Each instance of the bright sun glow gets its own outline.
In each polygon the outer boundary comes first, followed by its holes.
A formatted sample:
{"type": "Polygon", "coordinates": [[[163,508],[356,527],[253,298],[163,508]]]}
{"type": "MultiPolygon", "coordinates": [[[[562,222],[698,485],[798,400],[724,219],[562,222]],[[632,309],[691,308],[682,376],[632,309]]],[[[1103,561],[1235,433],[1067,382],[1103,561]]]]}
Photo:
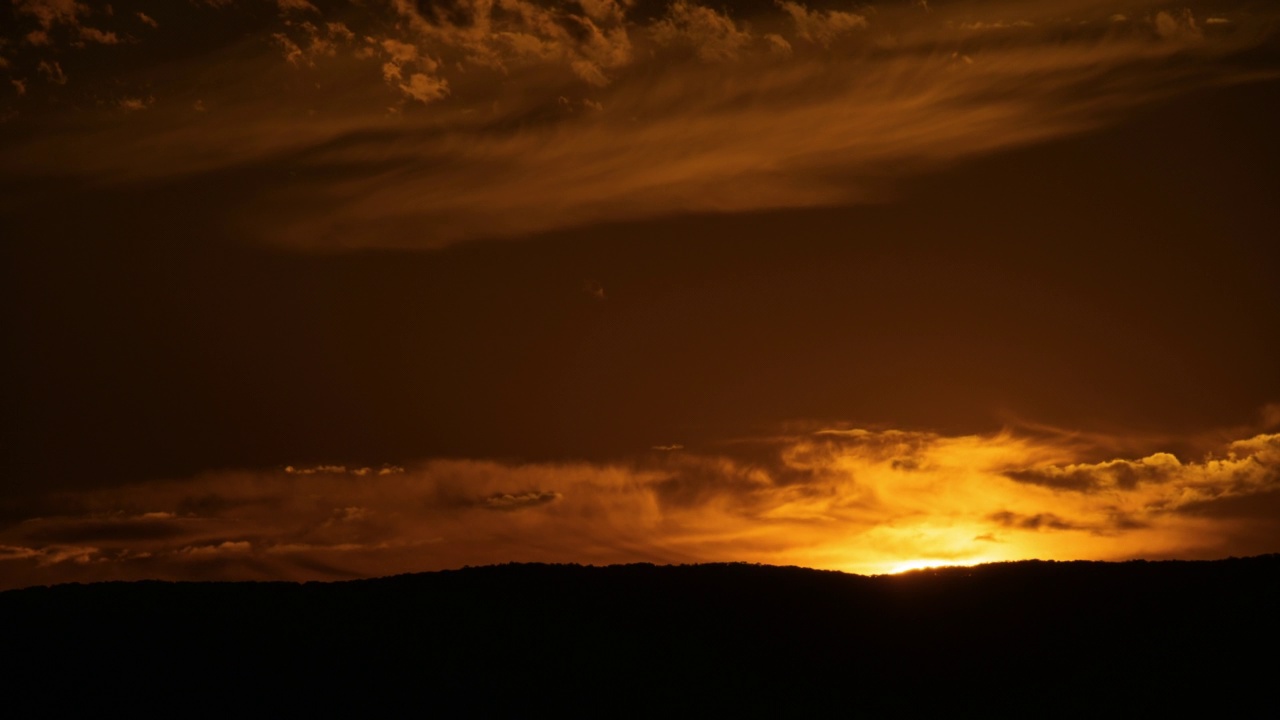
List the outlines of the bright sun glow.
{"type": "Polygon", "coordinates": [[[925,558],[921,559],[915,559],[896,564],[889,570],[889,574],[897,574],[915,570],[930,568],[943,567],[972,566],[987,561],[983,560],[968,560],[962,561],[925,558]]]}

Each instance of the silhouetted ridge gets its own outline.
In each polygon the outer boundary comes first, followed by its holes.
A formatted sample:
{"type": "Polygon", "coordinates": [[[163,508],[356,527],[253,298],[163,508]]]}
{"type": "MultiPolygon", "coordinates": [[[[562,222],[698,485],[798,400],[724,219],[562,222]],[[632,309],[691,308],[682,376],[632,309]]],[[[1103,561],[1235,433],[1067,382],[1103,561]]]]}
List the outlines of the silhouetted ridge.
{"type": "Polygon", "coordinates": [[[220,714],[248,707],[275,712],[433,712],[528,715],[535,710],[594,715],[679,710],[689,712],[917,714],[944,711],[1056,714],[1087,713],[1097,705],[1146,711],[1195,699],[1213,701],[1220,712],[1237,714],[1273,684],[1280,590],[1280,555],[1209,562],[1020,562],[869,577],[796,568],[739,564],[590,566],[515,564],[336,583],[110,583],[0,592],[3,675],[29,709],[151,707],[166,701],[184,714],[220,714]],[[78,691],[46,694],[35,689],[71,678],[78,691]]]}

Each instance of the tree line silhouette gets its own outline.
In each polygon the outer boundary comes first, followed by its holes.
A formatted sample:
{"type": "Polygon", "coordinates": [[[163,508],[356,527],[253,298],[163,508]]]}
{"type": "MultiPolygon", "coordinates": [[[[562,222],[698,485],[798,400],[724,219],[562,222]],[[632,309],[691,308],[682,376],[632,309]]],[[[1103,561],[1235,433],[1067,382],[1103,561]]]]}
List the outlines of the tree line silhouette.
{"type": "Polygon", "coordinates": [[[869,577],[798,568],[741,564],[592,566],[512,564],[336,583],[110,583],[30,588],[0,593],[0,670],[8,703],[36,715],[87,709],[223,716],[231,712],[492,715],[631,715],[657,712],[898,716],[952,711],[1054,715],[1186,707],[1189,702],[1213,702],[1217,712],[1246,716],[1274,688],[1280,603],[1280,554],[1209,562],[1016,562],[869,577]]]}

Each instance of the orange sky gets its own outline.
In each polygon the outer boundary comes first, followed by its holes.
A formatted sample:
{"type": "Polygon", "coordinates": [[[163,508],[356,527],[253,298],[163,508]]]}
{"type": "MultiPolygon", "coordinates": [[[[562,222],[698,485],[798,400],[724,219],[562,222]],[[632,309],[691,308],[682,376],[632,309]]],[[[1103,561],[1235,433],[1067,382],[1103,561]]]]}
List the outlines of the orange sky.
{"type": "Polygon", "coordinates": [[[1267,551],[1274,547],[1280,434],[1260,434],[1228,443],[1201,458],[1184,460],[1167,453],[1080,463],[1081,440],[1065,435],[1034,437],[1010,431],[981,436],[950,436],[893,430],[823,429],[801,434],[729,443],[714,454],[667,447],[628,462],[509,463],[473,460],[435,460],[407,467],[290,466],[264,471],[209,472],[190,478],[130,485],[50,498],[51,514],[12,524],[0,538],[8,586],[62,580],[181,578],[335,579],[514,561],[594,563],[748,561],[878,574],[919,566],[1039,558],[1062,559],[1198,558],[1267,551]],[[742,445],[758,452],[737,456],[742,445]]]}
{"type": "Polygon", "coordinates": [[[132,1],[0,0],[0,315],[14,368],[2,380],[5,484],[0,491],[0,588],[72,580],[160,577],[331,579],[519,560],[596,563],[750,561],[880,573],[914,565],[1032,558],[1215,557],[1280,551],[1280,261],[1275,240],[1280,153],[1269,112],[1280,92],[1277,11],[1267,3],[1073,0],[840,3],[495,0],[262,0],[132,1]]]}

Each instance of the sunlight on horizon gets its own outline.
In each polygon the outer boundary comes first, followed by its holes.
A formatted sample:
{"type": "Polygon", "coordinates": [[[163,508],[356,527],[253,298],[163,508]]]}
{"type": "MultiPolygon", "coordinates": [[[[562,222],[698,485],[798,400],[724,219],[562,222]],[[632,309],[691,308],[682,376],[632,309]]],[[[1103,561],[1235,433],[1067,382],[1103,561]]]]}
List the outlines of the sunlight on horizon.
{"type": "Polygon", "coordinates": [[[990,558],[983,558],[968,560],[950,560],[930,558],[920,558],[897,563],[885,574],[895,575],[917,570],[950,567],[969,567],[997,561],[990,558]]]}

